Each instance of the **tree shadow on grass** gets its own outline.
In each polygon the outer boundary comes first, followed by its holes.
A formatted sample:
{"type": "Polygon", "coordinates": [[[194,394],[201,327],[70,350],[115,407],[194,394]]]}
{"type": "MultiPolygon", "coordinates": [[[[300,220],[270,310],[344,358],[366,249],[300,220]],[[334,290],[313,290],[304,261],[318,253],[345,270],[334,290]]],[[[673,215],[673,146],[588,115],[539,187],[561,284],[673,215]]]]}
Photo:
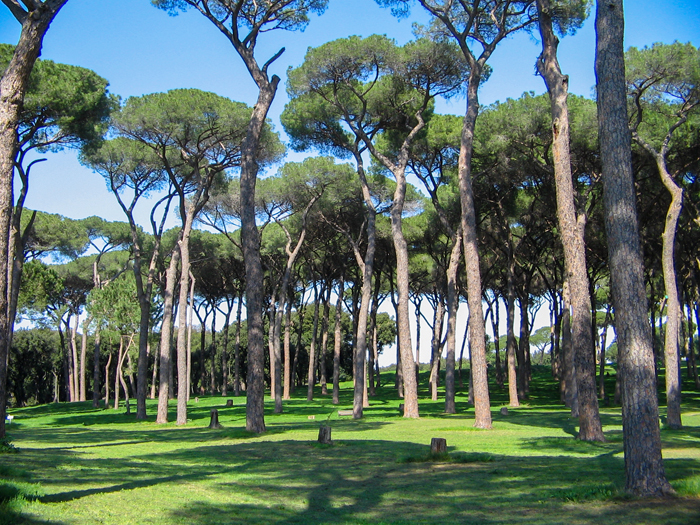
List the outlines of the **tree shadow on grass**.
{"type": "MultiPolygon", "coordinates": [[[[660,506],[653,502],[643,505],[618,502],[607,504],[598,500],[592,505],[567,503],[568,494],[604,494],[596,488],[622,484],[622,459],[608,455],[604,462],[585,458],[545,456],[527,457],[500,456],[498,461],[467,464],[429,462],[405,464],[397,461],[403,454],[424,454],[428,447],[411,443],[376,441],[341,442],[332,447],[320,448],[307,443],[282,441],[274,444],[242,443],[226,449],[199,451],[191,455],[206,463],[215,457],[234,457],[252,459],[239,469],[247,474],[243,479],[217,480],[215,501],[192,501],[171,512],[177,520],[198,524],[229,523],[290,523],[311,524],[334,523],[510,523],[516,524],[613,522],[623,524],[650,523],[646,519],[650,511],[662,516],[656,523],[687,524],[700,517],[700,503],[696,501],[669,508],[668,504],[660,506]],[[235,494],[246,503],[230,501],[229,494],[235,494]]],[[[176,453],[168,456],[168,461],[184,460],[176,453]]]]}

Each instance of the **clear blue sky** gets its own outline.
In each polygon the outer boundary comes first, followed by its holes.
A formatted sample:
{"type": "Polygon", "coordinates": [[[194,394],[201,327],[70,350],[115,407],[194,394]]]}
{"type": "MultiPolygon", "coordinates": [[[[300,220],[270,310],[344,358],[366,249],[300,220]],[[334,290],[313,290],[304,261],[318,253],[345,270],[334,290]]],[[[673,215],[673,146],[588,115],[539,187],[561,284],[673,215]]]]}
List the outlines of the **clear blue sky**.
{"type": "MultiPolygon", "coordinates": [[[[149,5],[151,0],[69,0],[50,28],[44,43],[42,58],[92,69],[110,82],[110,91],[124,98],[177,88],[198,88],[253,105],[256,97],[255,86],[228,41],[201,15],[192,11],[173,18],[149,5]]],[[[421,10],[415,7],[409,19],[398,21],[372,0],[330,0],[328,10],[320,17],[313,17],[305,33],[276,32],[261,36],[258,54],[264,61],[284,46],[286,51],[270,70],[284,79],[287,68],[301,65],[306,49],[334,39],[354,35],[386,34],[402,44],[412,38],[412,22],[427,20],[421,10]]],[[[32,172],[27,207],[77,218],[98,215],[109,220],[124,220],[121,210],[107,190],[101,177],[80,166],[73,151],[50,155],[48,161],[37,165],[32,172]]],[[[689,41],[697,46],[700,40],[700,11],[697,0],[635,0],[626,2],[626,46],[642,47],[657,42],[689,41]]],[[[534,64],[540,50],[538,41],[532,35],[520,34],[502,43],[489,62],[494,72],[479,94],[482,104],[518,97],[525,91],[544,92],[544,83],[534,73],[534,64]]],[[[559,48],[559,58],[564,72],[570,76],[570,92],[591,98],[594,81],[595,34],[593,15],[575,36],[564,38],[559,48]]],[[[0,4],[0,42],[16,44],[21,27],[0,4]]],[[[271,109],[270,117],[280,131],[279,116],[287,99],[281,88],[271,109]]],[[[464,114],[465,100],[455,100],[438,106],[439,112],[464,114]]],[[[428,359],[429,329],[422,330],[422,361],[428,359]]],[[[395,361],[395,351],[388,348],[380,364],[385,365],[395,361]]],[[[460,308],[459,333],[466,325],[466,308],[460,308]]],[[[148,208],[143,206],[139,221],[146,224],[148,208]]],[[[306,155],[290,154],[289,160],[300,160],[306,155]]],[[[536,327],[547,323],[546,319],[538,320],[536,327]]]]}
{"type": "MultiPolygon", "coordinates": [[[[110,82],[110,91],[124,98],[176,88],[192,87],[210,91],[250,104],[254,103],[256,93],[254,85],[228,41],[201,15],[192,11],[173,17],[151,6],[149,0],[69,0],[50,27],[44,43],[42,58],[92,69],[110,82]]],[[[409,19],[398,21],[372,0],[330,0],[328,10],[320,17],[314,17],[304,33],[273,32],[260,37],[259,55],[266,59],[284,45],[286,51],[271,69],[284,80],[286,69],[300,64],[307,48],[340,37],[384,33],[402,43],[412,39],[411,22],[427,20],[417,6],[409,19]]],[[[50,161],[36,165],[26,206],[75,218],[98,215],[110,220],[123,220],[121,212],[99,176],[81,167],[74,152],[48,156],[50,161]]],[[[674,1],[637,0],[626,3],[626,45],[643,46],[655,42],[690,41],[697,45],[700,35],[700,12],[696,0],[674,1]]],[[[526,91],[544,92],[543,81],[534,74],[534,62],[539,52],[539,44],[533,35],[521,34],[500,45],[490,62],[494,70],[491,78],[481,89],[482,104],[519,96],[526,91]]],[[[594,80],[594,25],[592,16],[575,36],[563,39],[559,53],[563,71],[570,75],[570,89],[572,93],[591,97],[594,80]]],[[[0,42],[17,43],[20,27],[4,6],[0,6],[0,42]]],[[[269,115],[281,132],[278,118],[286,101],[286,95],[281,88],[269,115]]],[[[464,114],[464,100],[456,100],[437,108],[442,112],[464,114]]],[[[293,154],[291,160],[299,160],[301,155],[293,154]]]]}

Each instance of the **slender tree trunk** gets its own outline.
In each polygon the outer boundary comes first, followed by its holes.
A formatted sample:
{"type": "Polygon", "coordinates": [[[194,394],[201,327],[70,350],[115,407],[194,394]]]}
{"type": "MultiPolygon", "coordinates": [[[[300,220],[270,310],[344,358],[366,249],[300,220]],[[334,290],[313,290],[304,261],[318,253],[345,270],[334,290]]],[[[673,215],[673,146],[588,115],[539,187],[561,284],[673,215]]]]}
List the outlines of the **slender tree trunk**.
{"type": "Polygon", "coordinates": [[[626,476],[626,489],[637,496],[650,497],[665,495],[674,492],[665,476],[661,448],[651,335],[646,308],[642,250],[640,243],[631,160],[631,141],[628,127],[623,40],[624,20],[622,0],[598,0],[596,15],[596,69],[599,136],[604,190],[605,218],[612,290],[622,385],[623,444],[626,476]]]}
{"type": "Polygon", "coordinates": [[[576,360],[576,380],[579,399],[580,429],[578,438],[585,441],[604,441],[595,386],[595,355],[591,329],[592,324],[588,277],[586,267],[584,231],[585,227],[585,215],[576,213],[569,149],[569,123],[567,103],[568,89],[568,76],[562,75],[557,58],[558,40],[553,31],[550,0],[537,0],[540,31],[543,43],[543,51],[538,61],[538,70],[545,80],[550,96],[551,103],[553,140],[552,149],[556,184],[558,221],[560,227],[567,275],[566,279],[569,283],[572,309],[572,337],[573,349],[576,360]]]}
{"type": "Polygon", "coordinates": [[[367,234],[367,245],[364,258],[362,262],[362,281],[360,309],[356,318],[357,322],[355,334],[356,345],[354,346],[353,365],[354,391],[353,404],[353,419],[361,418],[363,414],[365,379],[365,359],[367,352],[367,327],[372,295],[372,281],[374,270],[374,261],[376,249],[376,212],[365,175],[361,156],[356,153],[355,158],[358,174],[360,178],[367,216],[366,230],[367,234]]]}
{"type": "Polygon", "coordinates": [[[192,340],[193,317],[194,305],[194,293],[196,281],[194,276],[191,271],[189,272],[190,282],[189,299],[187,311],[187,345],[186,380],[187,400],[189,403],[190,396],[192,391],[191,384],[192,368],[191,370],[192,340]]]}
{"type": "Polygon", "coordinates": [[[600,363],[599,386],[599,399],[605,399],[605,370],[607,333],[607,329],[611,322],[611,314],[612,304],[608,304],[600,345],[600,363]]]}
{"type": "Polygon", "coordinates": [[[438,294],[438,299],[435,306],[433,325],[431,344],[431,361],[430,380],[431,400],[436,401],[438,398],[439,374],[441,354],[442,330],[444,323],[445,306],[443,297],[438,294]]]}
{"type": "Polygon", "coordinates": [[[13,205],[13,173],[15,156],[17,151],[17,128],[30,74],[41,50],[44,36],[51,22],[67,0],[47,0],[41,4],[42,9],[34,9],[28,15],[17,1],[12,3],[16,6],[11,11],[23,26],[19,40],[12,57],[0,79],[0,254],[4,254],[0,259],[0,328],[0,438],[5,437],[5,428],[7,397],[7,368],[12,327],[8,318],[8,284],[9,272],[7,254],[11,251],[10,240],[10,228],[13,205]]]}
{"type": "Polygon", "coordinates": [[[408,247],[402,231],[402,219],[406,190],[405,169],[397,169],[393,172],[397,183],[391,210],[391,228],[396,257],[396,283],[398,294],[397,325],[404,386],[404,418],[419,418],[416,370],[416,363],[413,355],[409,319],[409,296],[410,298],[408,247]]]}
{"type": "Polygon", "coordinates": [[[526,349],[526,345],[529,345],[529,330],[528,307],[527,299],[521,297],[518,301],[520,306],[520,335],[517,346],[517,359],[518,363],[517,370],[518,395],[519,399],[527,399],[529,390],[528,383],[527,366],[526,349]]]}
{"type": "Polygon", "coordinates": [[[330,303],[330,297],[332,289],[332,282],[327,282],[327,293],[323,302],[323,313],[321,327],[322,335],[321,346],[319,356],[320,381],[321,385],[321,395],[327,395],[327,377],[326,358],[328,342],[330,303]]]}
{"type": "Polygon", "coordinates": [[[211,364],[210,385],[210,391],[211,395],[215,395],[216,391],[216,355],[217,351],[216,336],[216,306],[212,304],[212,316],[211,335],[212,339],[211,343],[210,366],[211,364]]]}
{"type": "Polygon", "coordinates": [[[163,294],[163,318],[161,324],[160,353],[159,354],[160,364],[158,408],[157,411],[157,423],[168,423],[168,403],[170,396],[171,354],[171,342],[174,292],[177,280],[177,269],[180,256],[179,249],[175,248],[172,253],[169,266],[166,275],[166,285],[163,294]]]}
{"type": "Polygon", "coordinates": [[[240,340],[243,296],[243,290],[239,294],[237,303],[236,326],[234,342],[234,396],[239,397],[241,388],[240,379],[240,340]]]}
{"type": "Polygon", "coordinates": [[[333,404],[339,404],[339,385],[340,367],[342,327],[341,325],[342,315],[342,310],[344,290],[344,272],[342,272],[340,278],[338,289],[338,296],[336,304],[334,338],[333,378],[333,404]]]}
{"type": "Polygon", "coordinates": [[[499,302],[498,297],[494,295],[493,305],[491,313],[491,320],[493,336],[495,356],[496,374],[496,383],[499,388],[503,388],[504,384],[504,377],[500,355],[500,343],[499,324],[500,320],[499,307],[499,302]]]}
{"type": "Polygon", "coordinates": [[[230,299],[227,299],[227,308],[225,316],[225,321],[223,337],[222,358],[222,397],[226,397],[228,394],[228,382],[229,378],[228,369],[229,366],[228,361],[229,329],[230,321],[230,317],[232,306],[230,299]]]}
{"type": "Polygon", "coordinates": [[[70,336],[69,340],[72,354],[72,382],[73,386],[72,399],[74,401],[80,401],[79,378],[80,365],[76,339],[77,337],[77,332],[79,325],[79,316],[77,311],[73,318],[73,326],[70,332],[70,336]]]}
{"type": "Polygon", "coordinates": [[[110,394],[109,381],[110,380],[109,373],[110,368],[112,360],[112,352],[110,351],[107,362],[105,366],[105,393],[104,404],[105,408],[109,407],[110,398],[110,394]]]}
{"type": "MultiPolygon", "coordinates": [[[[119,392],[120,382],[123,382],[122,371],[124,353],[123,349],[124,345],[123,336],[120,336],[119,345],[118,355],[116,363],[115,375],[114,390],[114,404],[113,409],[118,411],[119,405],[119,399],[120,397],[119,392]]],[[[125,389],[124,389],[126,394],[126,387],[125,389]]]]}
{"type": "Polygon", "coordinates": [[[516,358],[516,342],[514,330],[515,306],[514,271],[513,265],[512,248],[509,248],[509,263],[507,279],[507,343],[507,363],[508,373],[509,405],[512,407],[519,407],[517,379],[516,358]]]}
{"type": "Polygon", "coordinates": [[[86,401],[86,371],[87,349],[87,331],[91,319],[87,316],[83,323],[83,331],[81,337],[80,371],[80,401],[86,401]]]}
{"type": "Polygon", "coordinates": [[[307,391],[307,401],[313,401],[313,390],[316,380],[315,368],[316,362],[316,349],[318,325],[319,313],[319,303],[320,295],[318,291],[316,283],[314,281],[314,313],[310,347],[309,350],[309,361],[307,391]]]}
{"type": "Polygon", "coordinates": [[[478,91],[483,66],[479,63],[472,63],[467,89],[467,109],[461,135],[458,168],[461,209],[461,223],[463,239],[463,247],[466,267],[468,304],[470,313],[470,353],[473,366],[471,373],[473,379],[475,404],[475,428],[491,428],[491,414],[487,372],[485,330],[482,302],[482,290],[476,226],[476,215],[472,182],[471,163],[473,151],[473,136],[479,108],[478,91]]]}
{"type": "MultiPolygon", "coordinates": [[[[179,248],[181,269],[179,287],[178,310],[177,353],[177,408],[176,425],[185,425],[187,421],[187,390],[188,386],[187,375],[187,308],[189,292],[189,277],[190,271],[189,248],[189,239],[195,212],[189,204],[185,222],[178,244],[179,248]]],[[[201,330],[205,330],[204,325],[201,330]]]]}
{"type": "Polygon", "coordinates": [[[292,301],[287,301],[285,317],[283,350],[284,352],[284,377],[283,400],[289,400],[291,397],[292,367],[291,356],[291,351],[290,347],[291,343],[291,325],[292,301]]]}
{"type": "MultiPolygon", "coordinates": [[[[158,356],[154,356],[153,366],[153,370],[151,382],[150,393],[150,399],[155,399],[156,395],[156,388],[158,381],[158,376],[159,378],[158,372],[159,360],[158,356]]],[[[147,355],[151,353],[150,350],[150,343],[147,348],[147,355]]]]}
{"type": "Polygon", "coordinates": [[[95,330],[94,342],[93,365],[93,408],[99,408],[100,392],[101,391],[100,384],[100,360],[101,338],[99,325],[95,330]]]}

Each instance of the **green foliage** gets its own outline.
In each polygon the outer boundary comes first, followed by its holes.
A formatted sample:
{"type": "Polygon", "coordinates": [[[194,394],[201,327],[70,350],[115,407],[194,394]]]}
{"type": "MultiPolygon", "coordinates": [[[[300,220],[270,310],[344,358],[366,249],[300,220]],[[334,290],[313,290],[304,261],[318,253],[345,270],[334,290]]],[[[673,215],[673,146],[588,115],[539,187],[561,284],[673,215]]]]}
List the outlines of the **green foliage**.
{"type": "MultiPolygon", "coordinates": [[[[107,128],[107,121],[110,113],[118,104],[118,97],[109,94],[107,90],[108,82],[92,71],[81,67],[55,63],[49,60],[37,60],[32,71],[27,92],[25,96],[18,131],[21,151],[25,151],[30,148],[36,148],[40,151],[59,150],[65,147],[94,147],[101,139],[107,128]]],[[[0,43],[0,74],[6,68],[14,51],[14,46],[0,43]]]]}
{"type": "Polygon", "coordinates": [[[7,389],[11,396],[13,405],[17,407],[52,402],[54,394],[54,374],[60,370],[62,362],[58,333],[45,328],[20,329],[14,332],[10,352],[10,360],[8,368],[8,382],[7,389]]]}
{"type": "Polygon", "coordinates": [[[174,15],[192,6],[199,10],[205,10],[226,25],[232,17],[235,27],[251,29],[265,27],[266,32],[273,29],[294,30],[303,30],[309,23],[308,13],[321,14],[327,8],[328,0],[225,0],[150,0],[153,5],[174,15]]]}

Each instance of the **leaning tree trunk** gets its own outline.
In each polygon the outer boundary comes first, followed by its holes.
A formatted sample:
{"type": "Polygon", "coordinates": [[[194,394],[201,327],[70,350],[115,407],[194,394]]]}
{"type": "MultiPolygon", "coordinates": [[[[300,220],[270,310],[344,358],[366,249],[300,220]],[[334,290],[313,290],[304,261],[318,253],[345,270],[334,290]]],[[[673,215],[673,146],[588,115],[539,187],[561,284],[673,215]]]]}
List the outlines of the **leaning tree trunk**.
{"type": "MultiPolygon", "coordinates": [[[[12,12],[23,25],[19,40],[12,57],[0,80],[0,254],[9,254],[10,227],[13,204],[13,175],[15,155],[17,150],[17,129],[19,118],[32,69],[40,53],[44,36],[51,22],[67,0],[45,0],[40,8],[27,13],[21,8],[18,2],[12,2],[12,12]]],[[[5,437],[5,428],[7,397],[7,371],[10,335],[12,328],[8,319],[8,258],[4,255],[0,260],[0,329],[0,438],[5,437]]]]}
{"type": "Polygon", "coordinates": [[[565,266],[570,287],[570,298],[573,309],[572,318],[572,337],[573,349],[576,359],[576,379],[579,403],[579,417],[580,429],[578,438],[585,441],[604,441],[596,392],[595,373],[595,353],[593,341],[590,297],[585,255],[585,216],[576,214],[569,148],[569,123],[567,103],[568,89],[568,76],[562,75],[557,58],[558,40],[553,31],[550,0],[537,0],[540,32],[543,44],[543,51],[537,65],[540,74],[544,77],[550,96],[551,103],[553,142],[552,147],[556,187],[557,213],[564,253],[565,266]]]}
{"type": "Polygon", "coordinates": [[[611,283],[618,343],[622,398],[623,442],[627,490],[639,496],[650,497],[666,495],[674,491],[666,479],[662,457],[653,355],[644,281],[643,258],[638,227],[631,157],[631,140],[628,125],[623,41],[624,19],[622,0],[598,0],[596,15],[596,57],[595,66],[597,85],[598,121],[604,195],[606,233],[608,242],[611,283]]]}
{"type": "Polygon", "coordinates": [[[360,178],[367,215],[366,229],[367,235],[367,245],[364,258],[361,265],[363,278],[362,282],[360,307],[357,319],[353,360],[354,393],[353,400],[353,419],[362,418],[363,414],[365,379],[365,362],[367,350],[367,326],[372,294],[372,280],[374,268],[374,260],[376,248],[376,212],[363,167],[361,157],[358,153],[355,157],[358,174],[360,178]]]}

